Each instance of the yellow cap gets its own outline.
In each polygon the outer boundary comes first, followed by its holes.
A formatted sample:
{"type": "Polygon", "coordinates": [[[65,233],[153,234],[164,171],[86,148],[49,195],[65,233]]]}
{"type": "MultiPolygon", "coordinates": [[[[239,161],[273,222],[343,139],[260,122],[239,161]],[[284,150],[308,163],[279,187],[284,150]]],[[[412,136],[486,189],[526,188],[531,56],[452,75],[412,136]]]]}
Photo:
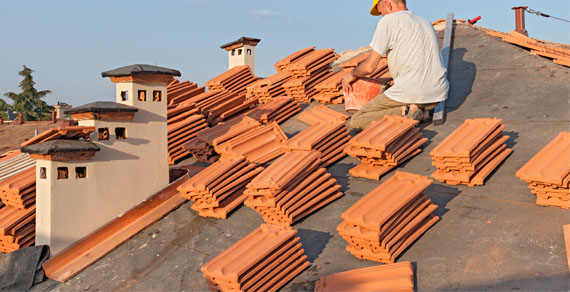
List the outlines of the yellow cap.
{"type": "Polygon", "coordinates": [[[370,14],[374,16],[379,16],[380,14],[380,13],[377,9],[377,4],[381,1],[379,0],[373,0],[373,5],[370,11],[370,14]]]}

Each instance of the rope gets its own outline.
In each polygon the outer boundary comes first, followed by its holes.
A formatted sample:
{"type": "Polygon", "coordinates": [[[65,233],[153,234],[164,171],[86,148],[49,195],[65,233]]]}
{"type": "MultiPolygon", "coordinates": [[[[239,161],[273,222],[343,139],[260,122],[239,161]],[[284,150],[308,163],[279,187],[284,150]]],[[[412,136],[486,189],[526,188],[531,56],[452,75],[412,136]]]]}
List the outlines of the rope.
{"type": "Polygon", "coordinates": [[[536,14],[536,15],[548,18],[551,18],[559,20],[570,23],[570,20],[568,20],[552,16],[535,10],[528,8],[525,10],[529,13],[536,14]]]}

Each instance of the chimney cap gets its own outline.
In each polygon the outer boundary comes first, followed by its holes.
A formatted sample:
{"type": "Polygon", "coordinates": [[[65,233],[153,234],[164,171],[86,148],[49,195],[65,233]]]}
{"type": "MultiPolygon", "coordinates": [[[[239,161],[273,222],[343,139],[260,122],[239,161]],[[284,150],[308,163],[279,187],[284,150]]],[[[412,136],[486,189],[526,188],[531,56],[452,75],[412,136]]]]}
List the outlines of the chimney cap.
{"type": "Polygon", "coordinates": [[[255,46],[262,40],[260,39],[253,38],[247,37],[242,37],[237,40],[225,44],[219,47],[227,51],[240,47],[241,47],[246,44],[248,45],[255,46]]]}

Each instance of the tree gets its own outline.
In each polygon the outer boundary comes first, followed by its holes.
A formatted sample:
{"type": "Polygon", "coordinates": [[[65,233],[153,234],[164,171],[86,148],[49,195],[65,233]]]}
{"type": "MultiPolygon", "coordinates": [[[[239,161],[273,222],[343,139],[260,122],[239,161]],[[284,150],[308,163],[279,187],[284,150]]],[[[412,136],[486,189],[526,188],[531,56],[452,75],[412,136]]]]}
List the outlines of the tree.
{"type": "Polygon", "coordinates": [[[50,117],[50,112],[53,107],[48,106],[46,102],[42,100],[47,94],[51,94],[50,90],[37,91],[34,87],[35,83],[31,75],[34,71],[24,65],[24,69],[18,73],[25,78],[20,82],[19,86],[22,90],[22,92],[18,94],[11,92],[4,93],[4,95],[12,100],[12,109],[16,112],[24,114],[24,120],[39,120],[50,117]]]}

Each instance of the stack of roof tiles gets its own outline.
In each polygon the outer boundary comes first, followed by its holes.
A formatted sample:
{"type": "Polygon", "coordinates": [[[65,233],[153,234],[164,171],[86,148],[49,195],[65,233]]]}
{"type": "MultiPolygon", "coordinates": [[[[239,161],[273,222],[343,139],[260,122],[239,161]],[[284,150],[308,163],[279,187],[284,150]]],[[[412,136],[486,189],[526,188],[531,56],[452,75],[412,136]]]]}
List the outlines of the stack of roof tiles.
{"type": "Polygon", "coordinates": [[[4,204],[10,206],[21,209],[29,208],[35,205],[36,197],[36,171],[35,167],[31,167],[26,170],[18,173],[0,182],[0,198],[4,204]]]}
{"type": "Polygon", "coordinates": [[[178,121],[167,124],[168,154],[168,159],[170,164],[173,164],[191,154],[182,146],[195,138],[197,134],[207,128],[209,127],[203,115],[199,114],[193,114],[178,121]]]}
{"type": "Polygon", "coordinates": [[[351,291],[355,292],[362,291],[405,291],[414,292],[414,275],[412,266],[410,262],[400,262],[402,263],[388,264],[364,268],[323,276],[316,282],[314,292],[341,291],[351,291]]]}
{"type": "Polygon", "coordinates": [[[245,204],[260,213],[266,223],[281,225],[290,225],[343,195],[339,191],[341,187],[331,175],[327,173],[325,168],[321,168],[320,152],[315,151],[288,152],[274,162],[248,184],[245,192],[248,196],[245,204]]]}
{"type": "Polygon", "coordinates": [[[300,106],[294,98],[290,97],[278,97],[268,102],[258,106],[254,109],[246,113],[245,115],[259,121],[263,123],[268,123],[274,121],[281,123],[297,113],[301,110],[300,106]]]}
{"type": "Polygon", "coordinates": [[[554,63],[570,67],[570,46],[567,44],[554,43],[535,39],[529,37],[516,31],[510,31],[509,34],[488,29],[483,29],[490,35],[501,38],[502,40],[516,45],[530,50],[530,53],[552,59],[554,63]]]}
{"type": "Polygon", "coordinates": [[[285,152],[308,151],[317,150],[321,155],[322,167],[326,167],[345,156],[344,149],[350,139],[349,130],[345,123],[334,120],[322,120],[321,122],[313,124],[309,127],[288,140],[282,145],[285,152]]]}
{"type": "Polygon", "coordinates": [[[278,226],[263,224],[258,228],[240,240],[210,261],[201,268],[210,291],[276,291],[300,273],[310,265],[299,240],[296,236],[297,231],[289,227],[278,226]]]}
{"type": "Polygon", "coordinates": [[[90,133],[95,132],[95,127],[89,126],[70,126],[68,127],[60,127],[49,129],[30,139],[21,144],[21,147],[23,147],[43,142],[60,138],[71,139],[88,138],[90,133]]]}
{"type": "Polygon", "coordinates": [[[195,156],[198,161],[212,163],[218,160],[219,155],[215,150],[215,146],[233,138],[247,131],[255,128],[261,124],[257,121],[248,117],[240,117],[207,129],[200,132],[191,140],[187,143],[183,145],[184,148],[195,156]]]}
{"type": "Polygon", "coordinates": [[[566,209],[570,209],[570,133],[566,132],[562,132],[526,163],[515,175],[529,184],[529,188],[537,197],[537,204],[547,206],[557,206],[566,209]]]}
{"type": "Polygon", "coordinates": [[[310,102],[318,92],[315,87],[319,83],[333,75],[330,71],[330,64],[338,58],[333,49],[323,49],[319,50],[313,50],[297,59],[287,67],[287,71],[293,77],[285,83],[283,85],[288,96],[294,97],[301,102],[310,102]]]}
{"type": "Polygon", "coordinates": [[[19,249],[33,245],[35,241],[35,205],[26,209],[21,209],[10,206],[4,206],[0,207],[0,252],[8,253],[19,249]]]}
{"type": "Polygon", "coordinates": [[[422,151],[419,147],[427,141],[427,138],[423,138],[417,127],[418,121],[397,116],[385,116],[380,120],[372,122],[368,127],[349,141],[349,145],[345,148],[345,152],[351,156],[357,157],[362,163],[348,171],[352,176],[378,180],[383,175],[405,161],[418,154],[422,151]]]}
{"type": "Polygon", "coordinates": [[[300,58],[313,51],[314,51],[315,47],[313,46],[311,47],[305,48],[298,51],[290,55],[275,63],[274,66],[278,72],[286,71],[291,64],[300,58]]]}
{"type": "Polygon", "coordinates": [[[210,90],[226,90],[232,92],[243,93],[248,86],[257,80],[252,71],[250,67],[246,65],[242,65],[240,66],[236,66],[232,68],[220,75],[205,83],[210,90]]]}
{"type": "Polygon", "coordinates": [[[198,211],[200,216],[225,219],[229,213],[243,203],[246,198],[244,194],[245,186],[257,175],[261,172],[264,168],[248,162],[244,157],[236,157],[218,161],[200,172],[178,187],[178,190],[183,197],[194,202],[191,208],[196,211],[198,211]]]}
{"type": "Polygon", "coordinates": [[[401,172],[396,173],[357,202],[342,214],[343,221],[337,227],[338,232],[348,243],[347,250],[356,257],[386,263],[393,263],[400,254],[435,223],[440,218],[432,214],[437,208],[422,192],[433,182],[429,178],[414,174],[401,172]]]}
{"type": "Polygon", "coordinates": [[[35,181],[36,175],[35,160],[31,159],[28,154],[17,151],[0,159],[0,252],[11,252],[18,249],[29,246],[34,244],[35,238],[35,181]]]}
{"type": "Polygon", "coordinates": [[[220,154],[222,159],[229,157],[238,157],[243,156],[250,162],[258,164],[263,164],[268,162],[283,154],[282,145],[288,138],[276,122],[272,122],[267,124],[261,125],[250,129],[236,136],[214,146],[215,151],[220,154]]]}
{"type": "Polygon", "coordinates": [[[329,108],[324,105],[320,105],[315,107],[310,110],[306,110],[301,113],[298,118],[301,121],[307,124],[312,125],[323,121],[332,122],[334,121],[342,123],[346,122],[350,117],[347,115],[338,112],[329,108]]]}
{"type": "Polygon", "coordinates": [[[174,78],[167,86],[167,103],[170,105],[178,104],[183,102],[205,91],[205,87],[198,88],[198,85],[189,81],[180,82],[178,79],[174,78]]]}
{"type": "Polygon", "coordinates": [[[260,103],[264,103],[268,102],[277,97],[281,96],[285,94],[285,90],[283,84],[289,80],[292,76],[286,71],[281,71],[270,76],[266,78],[255,82],[246,88],[246,101],[252,101],[256,100],[260,103]]]}
{"type": "Polygon", "coordinates": [[[503,133],[504,126],[501,119],[495,119],[481,118],[479,119],[468,119],[430,152],[432,159],[432,164],[439,169],[431,175],[438,181],[453,185],[462,184],[472,186],[479,185],[483,185],[485,179],[512,151],[512,149],[507,148],[505,143],[509,137],[503,133]]]}

